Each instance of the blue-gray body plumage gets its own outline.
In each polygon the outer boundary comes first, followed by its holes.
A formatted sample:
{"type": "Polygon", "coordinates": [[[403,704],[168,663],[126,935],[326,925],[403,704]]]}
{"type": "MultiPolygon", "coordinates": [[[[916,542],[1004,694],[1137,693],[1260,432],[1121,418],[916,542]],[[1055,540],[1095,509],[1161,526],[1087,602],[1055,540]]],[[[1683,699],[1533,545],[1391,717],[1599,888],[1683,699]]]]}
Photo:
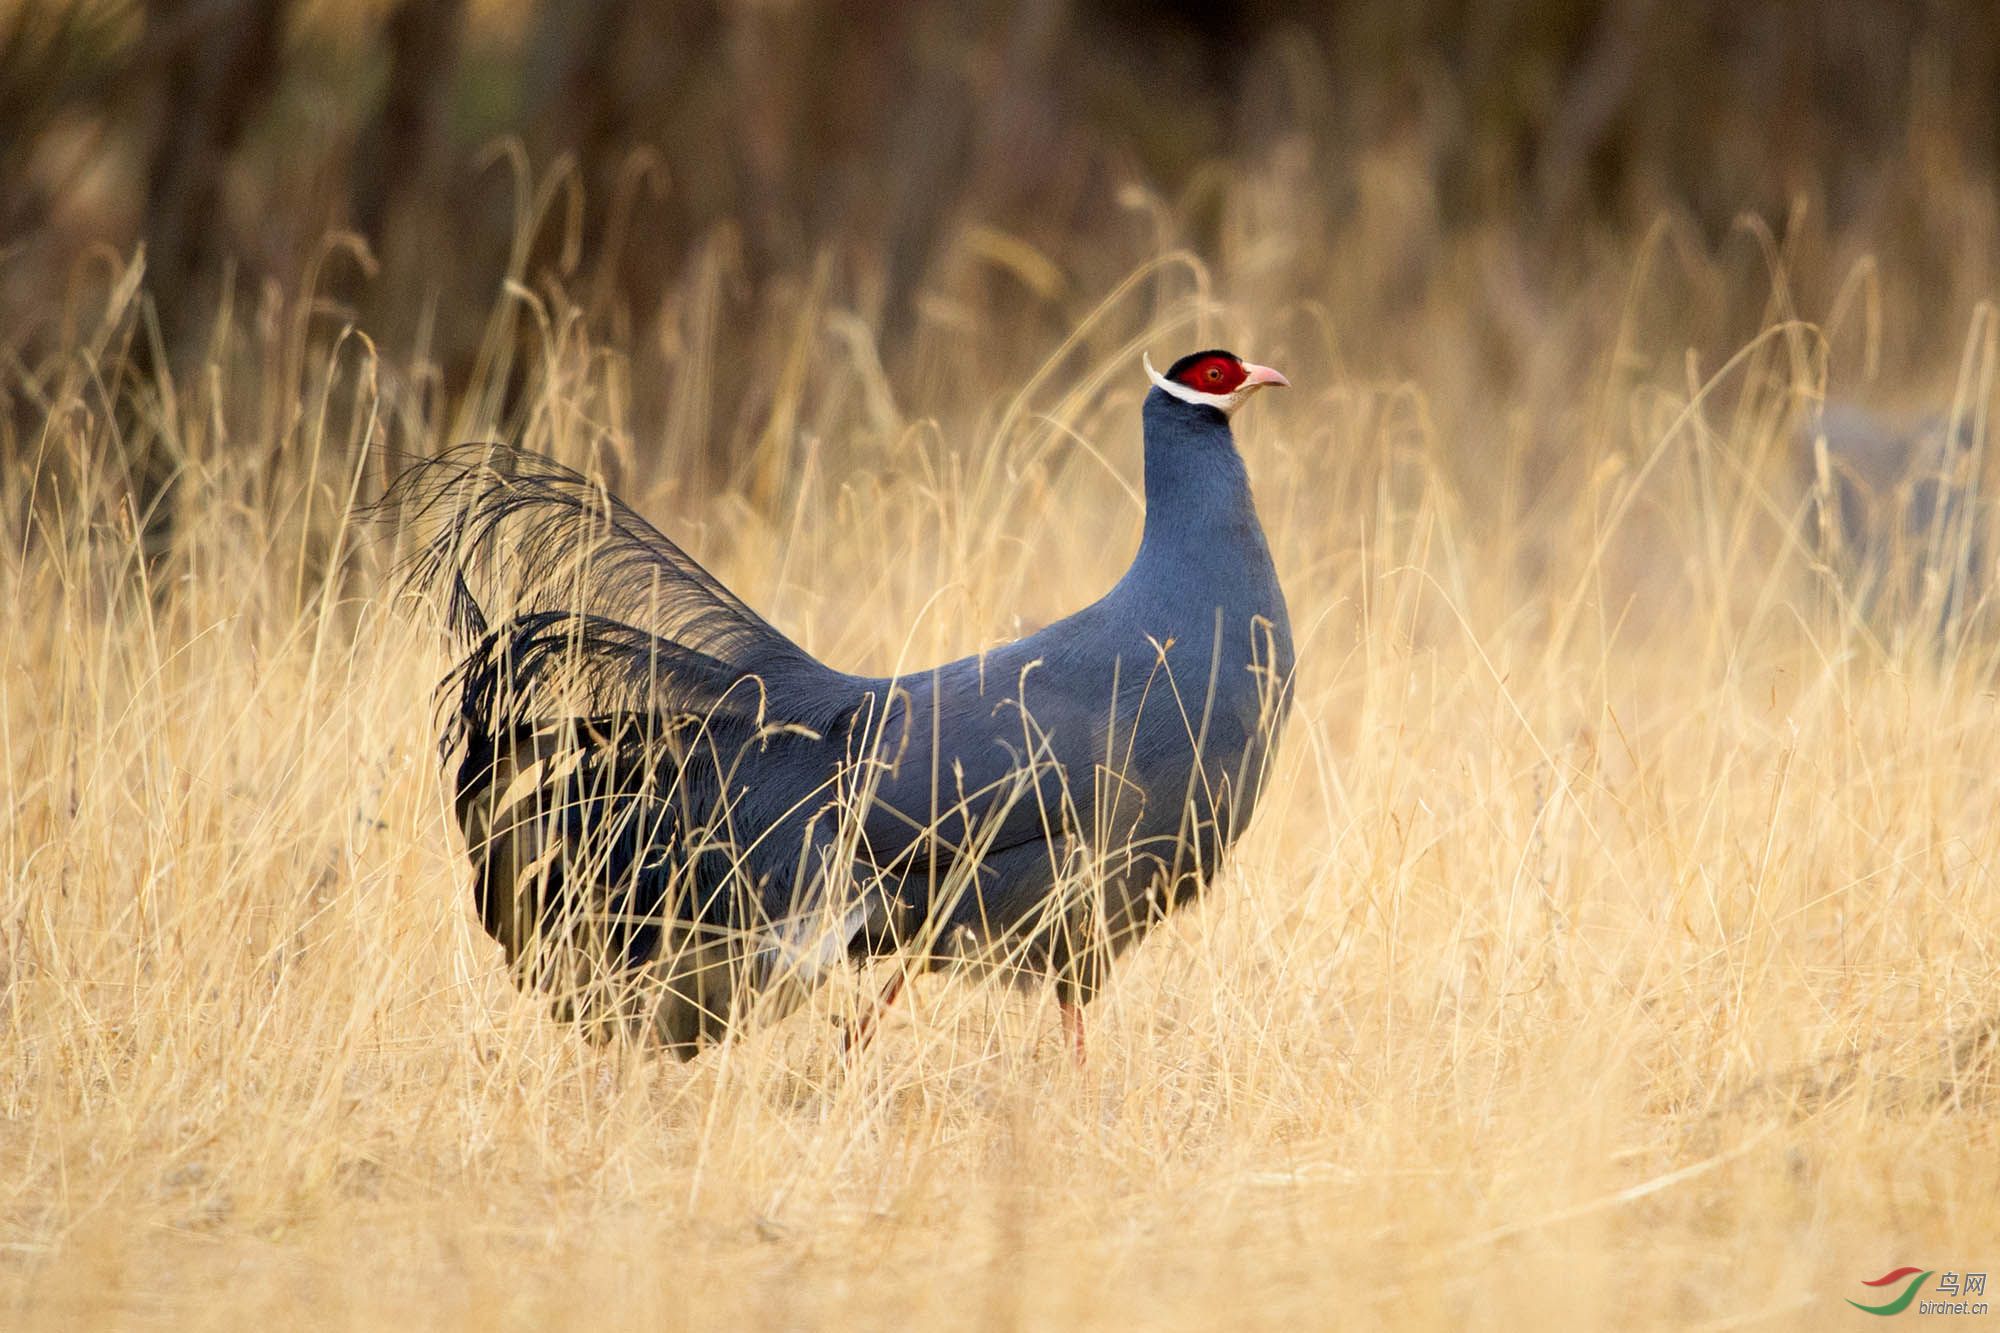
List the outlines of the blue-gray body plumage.
{"type": "Polygon", "coordinates": [[[977,943],[1047,915],[1049,891],[1068,873],[1085,897],[1101,887],[1105,925],[1115,945],[1130,939],[1146,894],[1170,903],[1212,873],[1254,806],[1270,744],[1284,711],[1293,660],[1288,614],[1240,457],[1221,412],[1152,390],[1145,405],[1147,517],[1140,549],[1124,576],[1102,599],[1028,637],[897,681],[855,680],[850,687],[892,698],[881,753],[886,766],[865,826],[878,862],[897,871],[905,934],[927,923],[949,949],[954,934],[969,933],[977,943]],[[975,848],[980,872],[952,885],[957,848],[975,848]]]}
{"type": "Polygon", "coordinates": [[[815,985],[829,956],[903,950],[923,965],[967,957],[1054,979],[1066,1003],[1089,998],[1115,953],[1210,878],[1252,814],[1288,703],[1293,654],[1287,610],[1225,413],[1156,386],[1144,402],[1146,518],[1140,549],[1122,579],[1100,600],[1024,639],[894,680],[844,674],[817,661],[758,617],[662,535],[586,479],[532,455],[468,445],[416,468],[391,499],[434,523],[414,575],[445,593],[467,652],[441,693],[458,811],[475,867],[482,918],[526,978],[556,993],[561,1012],[599,1027],[646,1026],[682,1055],[723,1031],[757,996],[815,985]]]}

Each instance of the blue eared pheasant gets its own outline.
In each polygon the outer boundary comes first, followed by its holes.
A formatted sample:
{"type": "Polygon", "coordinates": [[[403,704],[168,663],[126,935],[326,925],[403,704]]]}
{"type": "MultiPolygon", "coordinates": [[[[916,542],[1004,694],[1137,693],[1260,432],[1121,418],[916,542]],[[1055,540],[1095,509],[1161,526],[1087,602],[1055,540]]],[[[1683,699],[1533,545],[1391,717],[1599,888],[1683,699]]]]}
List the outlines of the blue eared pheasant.
{"type": "Polygon", "coordinates": [[[1289,701],[1293,656],[1287,611],[1229,424],[1234,410],[1283,375],[1223,351],[1201,351],[1157,374],[1143,408],[1146,513],[1140,549],[1125,574],[1100,600],[1027,638],[894,680],[845,674],[821,663],[767,623],[669,540],[591,480],[529,452],[466,444],[407,471],[389,498],[423,533],[411,581],[439,595],[463,656],[438,691],[451,794],[472,862],[479,913],[523,983],[549,991],[559,1012],[595,1035],[647,1035],[683,1057],[752,1016],[782,1014],[844,959],[891,953],[904,960],[876,1006],[849,1035],[861,1041],[911,969],[964,961],[1053,980],[1072,1049],[1083,1056],[1082,1010],[1119,952],[1211,878],[1251,817],[1289,701]]]}

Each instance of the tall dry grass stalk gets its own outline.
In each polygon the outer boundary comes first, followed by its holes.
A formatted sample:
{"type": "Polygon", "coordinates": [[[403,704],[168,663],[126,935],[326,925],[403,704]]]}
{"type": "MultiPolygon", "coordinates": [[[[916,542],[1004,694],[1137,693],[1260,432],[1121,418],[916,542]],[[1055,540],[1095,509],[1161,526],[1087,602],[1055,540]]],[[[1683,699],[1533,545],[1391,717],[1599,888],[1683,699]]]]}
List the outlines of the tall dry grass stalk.
{"type": "MultiPolygon", "coordinates": [[[[518,287],[498,306],[481,381],[454,418],[408,367],[297,309],[219,344],[204,385],[130,381],[124,349],[146,335],[130,271],[90,288],[61,357],[11,371],[5,392],[43,424],[4,476],[0,746],[7,815],[0,901],[0,1306],[6,1325],[683,1327],[809,1325],[1820,1326],[1890,1266],[1999,1267],[2000,949],[2000,640],[1918,577],[1916,609],[1889,619],[1851,594],[1790,440],[1797,407],[1837,376],[1864,302],[1800,313],[1773,295],[1766,329],[1726,363],[1661,374],[1652,289],[1663,248],[1625,254],[1521,356],[1521,401],[1482,400],[1480,353],[1452,341],[1454,282],[1483,283],[1476,241],[1398,330],[1339,328],[1340,293],[1287,291],[1281,190],[1255,192],[1219,271],[1170,254],[1079,315],[1027,381],[944,356],[899,395],[883,378],[866,329],[819,297],[801,300],[795,341],[755,364],[705,362],[697,313],[677,357],[770,385],[771,423],[725,494],[682,485],[704,418],[690,400],[663,440],[634,437],[623,404],[641,364],[598,349],[554,293],[518,287]],[[1238,428],[1298,626],[1302,675],[1272,799],[1209,899],[1137,949],[1095,1009],[1091,1067],[1071,1069],[1048,1000],[949,976],[924,979],[856,1069],[842,1069],[834,1027],[871,980],[823,991],[809,1010],[684,1065],[590,1047],[512,987],[475,918],[433,751],[429,691],[445,665],[421,621],[387,599],[390,540],[351,521],[400,450],[496,431],[601,474],[808,647],[841,666],[888,672],[1006,638],[1097,595],[1138,534],[1137,358],[1218,341],[1283,366],[1300,388],[1248,410],[1238,428]],[[147,550],[122,461],[134,433],[164,441],[181,470],[166,549],[147,550]],[[1370,337],[1415,342],[1436,337],[1407,382],[1369,378],[1370,337]]],[[[1955,409],[1986,439],[1995,328],[1985,313],[1965,330],[1955,409]]]]}

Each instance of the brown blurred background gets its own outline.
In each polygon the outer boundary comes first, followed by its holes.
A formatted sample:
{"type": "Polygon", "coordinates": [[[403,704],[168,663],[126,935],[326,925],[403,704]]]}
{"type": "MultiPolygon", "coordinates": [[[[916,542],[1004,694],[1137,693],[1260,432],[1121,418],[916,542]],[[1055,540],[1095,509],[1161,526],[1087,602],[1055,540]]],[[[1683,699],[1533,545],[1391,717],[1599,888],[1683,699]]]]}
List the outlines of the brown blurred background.
{"type": "Polygon", "coordinates": [[[1534,418],[1613,336],[1635,285],[1656,283],[1643,335],[1620,345],[1669,376],[1690,346],[1714,362],[1789,305],[1811,320],[1837,315],[1859,276],[1870,297],[1865,374],[1903,382],[1948,375],[1976,303],[1993,293],[2000,130],[2000,27],[1989,0],[1364,0],[1298,9],[1250,0],[1152,6],[1114,0],[957,4],[590,0],[169,0],[0,3],[0,356],[12,363],[1,444],[14,453],[35,433],[35,377],[114,294],[116,268],[142,249],[153,320],[134,317],[125,350],[142,373],[172,372],[188,402],[255,435],[259,411],[214,373],[305,309],[306,346],[357,325],[413,383],[409,410],[444,431],[476,390],[504,423],[535,360],[495,353],[491,311],[509,292],[631,366],[620,430],[699,437],[717,480],[766,431],[786,364],[811,364],[830,342],[882,371],[821,426],[883,399],[917,414],[1034,368],[1128,273],[1180,247],[1208,264],[1223,300],[1286,301],[1324,335],[1312,374],[1409,377],[1443,394],[1462,427],[1503,403],[1534,418]]]}

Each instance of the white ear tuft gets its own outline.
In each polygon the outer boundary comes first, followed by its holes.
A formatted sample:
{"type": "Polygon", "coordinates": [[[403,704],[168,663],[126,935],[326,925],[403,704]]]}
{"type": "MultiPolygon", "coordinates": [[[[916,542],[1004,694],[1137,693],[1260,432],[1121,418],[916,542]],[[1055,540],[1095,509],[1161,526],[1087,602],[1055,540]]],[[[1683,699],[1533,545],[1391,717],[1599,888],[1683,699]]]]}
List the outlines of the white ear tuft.
{"type": "Polygon", "coordinates": [[[1142,351],[1142,363],[1146,373],[1153,384],[1175,396],[1180,396],[1164,377],[1156,370],[1150,360],[1149,354],[1142,351]]]}

